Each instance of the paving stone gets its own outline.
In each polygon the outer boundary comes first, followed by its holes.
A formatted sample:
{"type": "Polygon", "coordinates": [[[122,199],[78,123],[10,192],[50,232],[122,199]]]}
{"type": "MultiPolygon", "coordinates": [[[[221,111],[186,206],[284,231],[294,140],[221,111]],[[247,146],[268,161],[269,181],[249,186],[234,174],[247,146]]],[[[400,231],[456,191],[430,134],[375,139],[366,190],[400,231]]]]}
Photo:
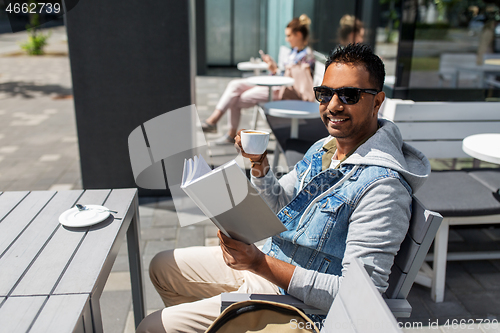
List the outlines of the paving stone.
{"type": "Polygon", "coordinates": [[[465,294],[457,294],[456,296],[464,306],[471,314],[479,316],[483,316],[485,318],[490,315],[496,316],[500,315],[500,291],[483,291],[481,292],[477,292],[465,294]]]}
{"type": "Polygon", "coordinates": [[[499,322],[500,320],[497,318],[495,318],[495,321],[487,324],[486,323],[482,323],[480,326],[483,332],[486,333],[500,333],[500,326],[499,322]]]}
{"type": "Polygon", "coordinates": [[[144,240],[162,240],[160,241],[175,239],[177,235],[177,227],[163,227],[159,228],[157,227],[154,227],[150,228],[141,230],[141,239],[144,240]]]}
{"type": "Polygon", "coordinates": [[[466,261],[462,262],[462,266],[466,269],[465,270],[471,274],[495,273],[499,273],[499,270],[487,260],[474,260],[472,261],[466,261]]]}
{"type": "Polygon", "coordinates": [[[460,301],[454,294],[451,289],[446,288],[445,293],[444,302],[437,303],[430,299],[431,298],[424,299],[424,303],[427,308],[433,317],[441,318],[445,317],[447,318],[459,316],[462,317],[469,317],[471,314],[461,303],[460,301]]]}
{"type": "Polygon", "coordinates": [[[126,254],[118,254],[116,258],[112,268],[112,272],[129,272],[129,264],[128,255],[126,254]]]}
{"type": "Polygon", "coordinates": [[[151,208],[153,209],[157,207],[158,198],[156,197],[141,197],[143,196],[139,197],[139,205],[142,207],[146,207],[151,208]]]}
{"type": "Polygon", "coordinates": [[[220,244],[219,238],[217,237],[210,237],[205,239],[205,246],[219,246],[220,244]]]}
{"type": "Polygon", "coordinates": [[[169,250],[175,248],[175,241],[173,240],[162,241],[158,241],[152,240],[154,241],[147,241],[146,244],[145,251],[142,253],[145,255],[155,255],[161,251],[169,250]]]}
{"type": "Polygon", "coordinates": [[[165,308],[162,300],[158,293],[154,287],[149,276],[149,275],[148,271],[145,271],[143,276],[144,278],[144,282],[146,302],[146,309],[149,311],[154,311],[165,308]]]}
{"type": "Polygon", "coordinates": [[[154,257],[158,252],[166,250],[170,250],[165,248],[166,249],[162,249],[159,251],[154,253],[148,254],[143,254],[143,269],[147,271],[149,268],[151,262],[154,257]]]}
{"type": "Polygon", "coordinates": [[[205,243],[205,236],[204,227],[198,226],[187,226],[179,229],[179,232],[176,244],[176,248],[181,248],[193,246],[203,246],[205,243]]]}
{"type": "Polygon", "coordinates": [[[39,159],[39,161],[43,162],[47,162],[58,161],[61,157],[61,155],[59,154],[43,154],[39,159]]]}
{"type": "Polygon", "coordinates": [[[13,153],[19,149],[19,147],[17,146],[2,146],[4,147],[0,147],[0,153],[5,154],[9,154],[13,153]]]}
{"type": "Polygon", "coordinates": [[[449,229],[448,241],[451,242],[463,242],[465,241],[463,237],[455,230],[453,229],[449,229]]]}
{"type": "Polygon", "coordinates": [[[493,265],[500,271],[500,260],[490,260],[489,262],[493,265]]]}
{"type": "Polygon", "coordinates": [[[492,273],[474,274],[473,273],[473,277],[486,289],[484,290],[496,290],[500,291],[500,283],[499,272],[490,272],[492,273]]]}
{"type": "Polygon", "coordinates": [[[105,286],[104,291],[131,291],[130,273],[128,271],[124,272],[111,272],[108,278],[107,282],[105,286]]]}
{"type": "Polygon", "coordinates": [[[73,184],[54,184],[49,187],[49,190],[59,191],[66,190],[71,190],[73,188],[73,184]]]}
{"type": "Polygon", "coordinates": [[[205,237],[213,237],[217,238],[217,235],[218,229],[215,225],[211,224],[212,225],[205,226],[204,230],[205,232],[205,237]]]}
{"type": "Polygon", "coordinates": [[[155,207],[149,207],[144,205],[140,205],[139,208],[139,215],[142,217],[148,216],[152,217],[154,215],[155,207]]]}
{"type": "Polygon", "coordinates": [[[423,326],[428,322],[422,321],[417,321],[413,322],[402,322],[398,325],[402,328],[403,332],[413,332],[432,333],[440,333],[442,332],[439,327],[435,327],[423,326]]]}
{"type": "Polygon", "coordinates": [[[140,217],[139,222],[139,226],[140,224],[141,229],[145,229],[149,228],[153,226],[153,217],[151,216],[146,216],[144,217],[140,217]]]}
{"type": "Polygon", "coordinates": [[[103,330],[107,333],[122,333],[125,327],[125,321],[131,308],[131,295],[130,291],[109,291],[103,293],[99,301],[100,303],[103,322],[103,330]]]}
{"type": "Polygon", "coordinates": [[[165,209],[173,211],[175,211],[175,206],[172,198],[170,197],[158,197],[157,203],[157,207],[161,209],[165,209]]]}
{"type": "Polygon", "coordinates": [[[456,229],[457,233],[459,233],[461,237],[463,237],[466,242],[484,242],[489,240],[482,230],[482,228],[472,228],[468,227],[466,228],[458,228],[456,229]]]}
{"type": "Polygon", "coordinates": [[[177,215],[175,211],[166,210],[159,208],[157,208],[154,213],[153,220],[153,225],[157,227],[178,226],[179,224],[177,215]]]}
{"type": "Polygon", "coordinates": [[[430,299],[430,294],[427,288],[423,287],[419,285],[414,285],[410,291],[407,298],[408,301],[412,307],[411,317],[407,318],[401,318],[400,321],[416,321],[417,318],[425,318],[426,320],[430,320],[434,318],[427,308],[424,303],[424,299],[430,299]]]}
{"type": "Polygon", "coordinates": [[[440,327],[443,333],[455,332],[459,330],[462,330],[467,332],[476,333],[483,333],[483,330],[482,330],[480,325],[474,324],[473,323],[473,318],[469,323],[468,320],[469,319],[457,318],[457,321],[455,326],[451,320],[449,325],[444,325],[440,327]]]}
{"type": "Polygon", "coordinates": [[[461,293],[480,292],[484,291],[484,287],[466,271],[460,262],[447,262],[446,281],[446,286],[450,288],[453,292],[457,294],[461,293]]]}
{"type": "Polygon", "coordinates": [[[134,315],[132,311],[129,311],[128,315],[127,315],[125,327],[123,333],[135,333],[136,329],[135,331],[134,315]]]}

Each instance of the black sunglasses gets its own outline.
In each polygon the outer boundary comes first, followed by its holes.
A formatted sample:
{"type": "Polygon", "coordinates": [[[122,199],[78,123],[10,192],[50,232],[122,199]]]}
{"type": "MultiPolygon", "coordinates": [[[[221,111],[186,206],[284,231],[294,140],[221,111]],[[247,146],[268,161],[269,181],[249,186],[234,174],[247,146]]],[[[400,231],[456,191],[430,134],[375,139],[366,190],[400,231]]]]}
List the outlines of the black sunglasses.
{"type": "Polygon", "coordinates": [[[359,100],[362,92],[368,93],[373,95],[377,95],[379,91],[372,89],[365,89],[349,87],[336,89],[331,88],[322,86],[318,86],[313,88],[315,93],[315,97],[318,102],[323,103],[329,103],[333,97],[336,92],[339,99],[345,104],[351,105],[356,104],[359,100]]]}

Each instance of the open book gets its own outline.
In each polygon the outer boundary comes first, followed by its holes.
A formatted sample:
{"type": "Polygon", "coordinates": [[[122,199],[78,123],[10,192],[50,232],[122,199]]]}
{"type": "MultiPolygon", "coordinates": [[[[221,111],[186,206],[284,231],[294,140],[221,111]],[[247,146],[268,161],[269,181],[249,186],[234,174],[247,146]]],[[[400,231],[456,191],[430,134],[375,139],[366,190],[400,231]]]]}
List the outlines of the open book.
{"type": "Polygon", "coordinates": [[[259,194],[258,190],[249,182],[245,174],[234,160],[212,170],[200,154],[192,159],[185,160],[181,188],[196,204],[211,221],[227,236],[250,244],[287,230],[269,206],[259,194]]]}

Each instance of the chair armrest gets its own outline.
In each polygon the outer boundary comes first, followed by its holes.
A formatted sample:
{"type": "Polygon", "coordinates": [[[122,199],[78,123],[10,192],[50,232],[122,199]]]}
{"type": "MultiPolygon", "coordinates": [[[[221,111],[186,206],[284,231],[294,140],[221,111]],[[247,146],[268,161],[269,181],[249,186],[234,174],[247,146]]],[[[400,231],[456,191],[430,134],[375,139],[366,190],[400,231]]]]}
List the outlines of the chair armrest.
{"type": "Polygon", "coordinates": [[[242,301],[253,300],[262,300],[275,302],[290,305],[300,309],[306,314],[311,314],[326,315],[328,311],[324,311],[311,306],[304,303],[298,299],[290,295],[281,295],[259,294],[233,293],[221,293],[221,311],[222,311],[229,306],[234,303],[242,301]]]}
{"type": "MultiPolygon", "coordinates": [[[[290,305],[300,309],[306,314],[311,314],[326,315],[327,311],[322,310],[306,304],[300,300],[290,295],[255,294],[241,293],[221,293],[221,312],[233,303],[250,300],[262,300],[275,302],[290,305]]],[[[361,259],[363,265],[369,276],[373,273],[374,267],[373,258],[370,257],[361,259]]],[[[401,302],[394,302],[394,305],[399,312],[407,309],[401,302]]],[[[411,311],[411,307],[408,302],[406,302],[409,308],[408,317],[410,316],[411,311]]],[[[399,317],[405,317],[403,314],[399,317]]],[[[399,301],[407,301],[405,300],[396,300],[399,301]]]]}
{"type": "MultiPolygon", "coordinates": [[[[221,312],[233,303],[250,300],[262,300],[275,302],[290,305],[300,309],[306,314],[311,314],[326,315],[327,312],[306,304],[291,295],[280,295],[258,294],[236,293],[221,293],[221,312]]],[[[411,316],[412,307],[406,299],[384,299],[384,300],[393,314],[397,318],[407,318],[411,316]]]]}
{"type": "Polygon", "coordinates": [[[384,300],[393,314],[396,318],[406,318],[410,317],[412,311],[412,307],[406,299],[385,299],[384,297],[384,300]]]}

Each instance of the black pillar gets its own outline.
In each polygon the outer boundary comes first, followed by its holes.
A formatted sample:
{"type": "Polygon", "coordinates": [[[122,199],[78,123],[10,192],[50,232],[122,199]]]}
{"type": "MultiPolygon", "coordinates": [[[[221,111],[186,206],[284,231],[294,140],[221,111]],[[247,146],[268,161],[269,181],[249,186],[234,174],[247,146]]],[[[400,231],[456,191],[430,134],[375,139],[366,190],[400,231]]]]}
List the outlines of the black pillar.
{"type": "MultiPolygon", "coordinates": [[[[194,103],[194,77],[196,70],[194,30],[194,1],[176,1],[84,0],[66,14],[66,20],[81,163],[83,188],[112,188],[135,187],[128,150],[128,136],[134,129],[150,119],[169,111],[194,103]]],[[[140,194],[166,194],[165,191],[154,193],[141,189],[140,194]]],[[[171,141],[164,144],[176,144],[171,141]]]]}
{"type": "Polygon", "coordinates": [[[197,70],[197,75],[205,75],[207,71],[206,46],[206,37],[205,6],[205,0],[196,0],[196,48],[197,70]]]}

